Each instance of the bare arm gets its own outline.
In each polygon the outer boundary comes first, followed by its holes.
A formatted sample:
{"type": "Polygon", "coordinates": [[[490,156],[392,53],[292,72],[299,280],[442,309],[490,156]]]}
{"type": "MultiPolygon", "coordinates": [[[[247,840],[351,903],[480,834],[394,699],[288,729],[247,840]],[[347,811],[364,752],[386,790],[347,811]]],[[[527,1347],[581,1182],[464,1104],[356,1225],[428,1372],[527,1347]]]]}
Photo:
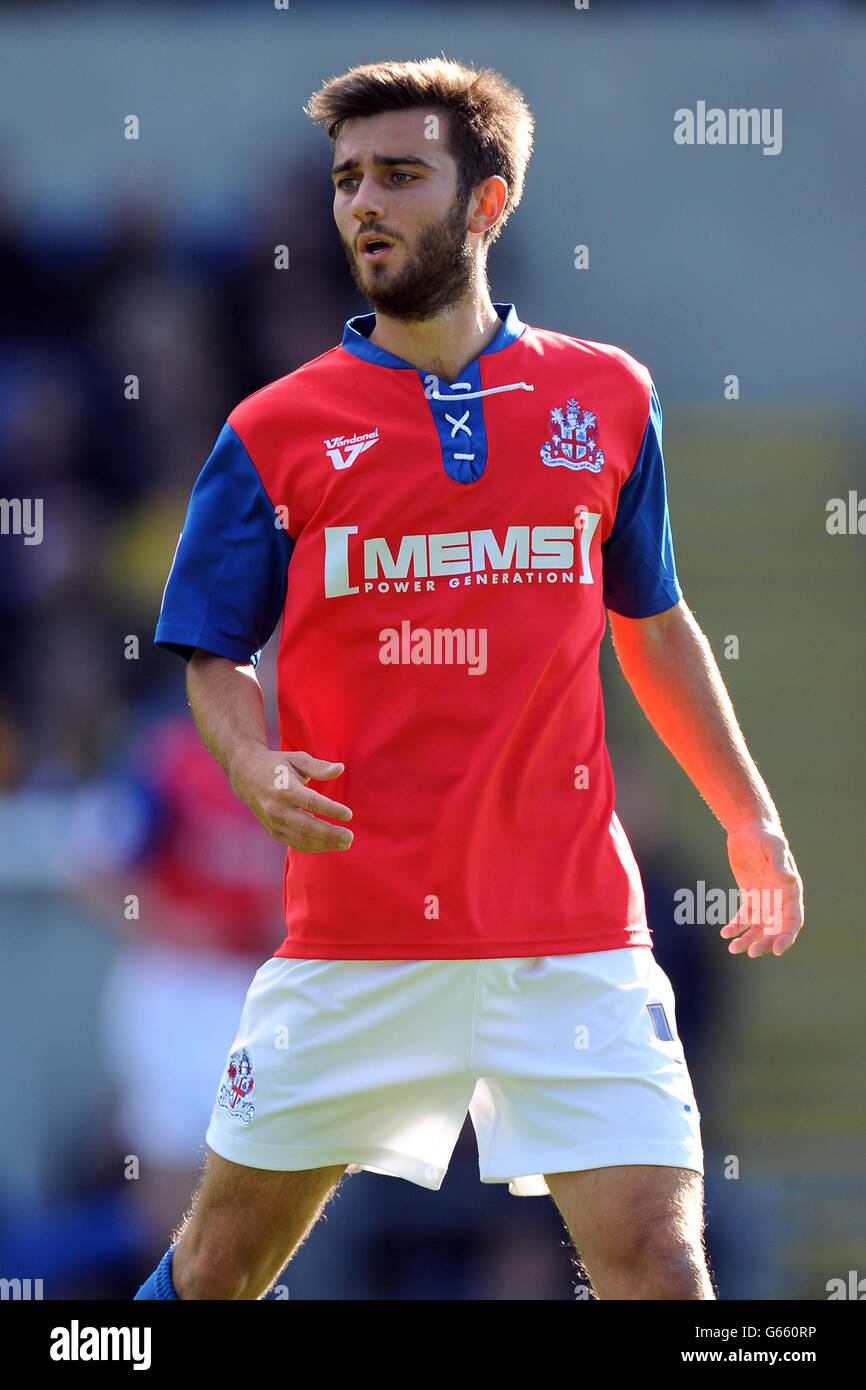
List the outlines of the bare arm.
{"type": "Polygon", "coordinates": [[[352,819],[350,808],[309,788],[306,783],[340,777],[345,765],[317,758],[305,751],[276,751],[268,747],[262,691],[252,665],[240,665],[231,660],[196,648],[187,665],[187,692],[192,714],[204,744],[226,772],[234,794],[246,803],[272,838],[300,850],[316,852],[349,848],[353,839],[352,832],[317,818],[323,814],[340,820],[352,819]]]}
{"type": "Polygon", "coordinates": [[[721,929],[722,937],[736,937],[728,948],[733,954],[747,951],[750,956],[783,952],[792,944],[803,922],[803,886],[770,793],[748,750],[710,645],[683,599],[676,606],[648,619],[629,619],[609,613],[614,646],[622,671],[650,722],[727,831],[729,860],[739,887],[748,897],[736,919],[721,929]],[[767,915],[767,893],[772,893],[772,915],[767,915]]]}
{"type": "Polygon", "coordinates": [[[237,765],[243,763],[245,755],[268,747],[262,693],[253,665],[239,665],[228,659],[197,649],[188,661],[186,687],[191,710],[200,735],[207,748],[224,769],[234,790],[233,774],[237,765]]]}

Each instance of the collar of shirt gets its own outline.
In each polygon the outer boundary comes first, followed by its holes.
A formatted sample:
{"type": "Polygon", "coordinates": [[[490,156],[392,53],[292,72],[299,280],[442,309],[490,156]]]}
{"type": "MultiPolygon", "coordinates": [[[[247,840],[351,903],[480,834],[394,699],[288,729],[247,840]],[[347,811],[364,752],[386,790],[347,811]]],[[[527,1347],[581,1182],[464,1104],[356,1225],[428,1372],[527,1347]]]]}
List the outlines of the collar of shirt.
{"type": "MultiPolygon", "coordinates": [[[[376,365],[394,368],[416,370],[414,365],[370,342],[369,337],[375,326],[375,312],[353,316],[346,322],[340,346],[355,355],[376,365]]],[[[497,334],[478,356],[482,356],[498,352],[518,339],[525,326],[519,318],[513,303],[495,303],[494,306],[502,322],[497,334]]]]}

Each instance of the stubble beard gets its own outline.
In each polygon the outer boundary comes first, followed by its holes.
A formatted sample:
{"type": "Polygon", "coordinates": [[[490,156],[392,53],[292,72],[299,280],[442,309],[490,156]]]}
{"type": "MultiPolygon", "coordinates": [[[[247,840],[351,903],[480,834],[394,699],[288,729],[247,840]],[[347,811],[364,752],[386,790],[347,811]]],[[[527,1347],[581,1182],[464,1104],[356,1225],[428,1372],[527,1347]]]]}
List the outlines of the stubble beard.
{"type": "Polygon", "coordinates": [[[353,247],[342,238],[353,280],[374,309],[403,322],[426,320],[442,313],[467,296],[476,278],[475,260],[467,241],[466,213],[469,201],[458,198],[441,221],[426,225],[418,237],[414,252],[409,253],[401,246],[404,264],[395,275],[383,264],[381,275],[373,264],[361,263],[353,247]]]}

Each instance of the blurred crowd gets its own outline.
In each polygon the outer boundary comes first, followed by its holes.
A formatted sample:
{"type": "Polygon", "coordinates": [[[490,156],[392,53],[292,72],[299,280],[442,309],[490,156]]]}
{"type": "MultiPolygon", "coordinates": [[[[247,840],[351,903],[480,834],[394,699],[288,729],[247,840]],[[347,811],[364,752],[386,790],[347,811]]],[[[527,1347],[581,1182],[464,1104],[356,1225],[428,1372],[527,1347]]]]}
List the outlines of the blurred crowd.
{"type": "MultiPolygon", "coordinates": [[[[3,998],[4,1048],[13,1061],[21,1103],[0,1152],[0,1275],[45,1279],[45,1298],[128,1299],[158,1259],[188,1202],[204,1154],[203,1133],[250,978],[281,939],[281,848],[264,834],[200,742],[185,701],[183,663],[152,646],[154,625],[190,489],[229,411],[244,396],[338,343],[346,317],[368,308],[354,288],[333,226],[327,165],[319,153],[267,172],[261,206],[240,209],[236,222],[180,233],[158,196],[119,195],[90,229],[30,227],[0,189],[0,495],[43,500],[43,535],[39,545],[11,533],[0,537],[0,916],[7,967],[3,998]],[[289,270],[275,269],[275,247],[290,247],[289,270]]],[[[561,1222],[550,1200],[512,1198],[505,1187],[479,1184],[474,1140],[468,1120],[440,1194],[368,1173],[349,1175],[285,1277],[291,1298],[572,1298],[577,1277],[561,1222]]],[[[646,826],[644,872],[658,958],[681,989],[680,1025],[696,1084],[711,1002],[694,936],[678,941],[668,928],[677,867],[652,858],[651,830],[658,808],[635,804],[634,819],[646,826]]],[[[274,741],[273,641],[258,668],[274,741]]]]}
{"type": "Polygon", "coordinates": [[[359,308],[338,241],[326,234],[330,208],[326,165],[320,160],[314,169],[273,170],[261,209],[246,208],[238,227],[195,232],[184,244],[157,198],[128,198],[107,209],[98,229],[25,229],[0,193],[0,463],[5,497],[44,498],[44,541],[39,547],[7,542],[0,549],[0,602],[6,639],[0,659],[6,735],[0,757],[1,785],[66,785],[100,768],[140,712],[176,685],[178,670],[149,651],[156,613],[190,488],[232,406],[252,391],[334,344],[347,314],[359,308]],[[290,269],[274,270],[275,245],[290,244],[290,269]],[[124,658],[124,639],[132,633],[140,638],[140,658],[124,658]],[[34,671],[63,673],[63,680],[32,678],[34,671]]]}

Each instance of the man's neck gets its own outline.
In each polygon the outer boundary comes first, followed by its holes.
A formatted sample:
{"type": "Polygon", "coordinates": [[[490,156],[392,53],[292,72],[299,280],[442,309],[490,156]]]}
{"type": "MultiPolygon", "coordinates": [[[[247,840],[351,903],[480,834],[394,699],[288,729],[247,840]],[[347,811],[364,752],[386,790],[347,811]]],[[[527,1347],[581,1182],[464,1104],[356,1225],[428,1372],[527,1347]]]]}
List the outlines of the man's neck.
{"type": "Polygon", "coordinates": [[[475,359],[497,334],[503,323],[486,292],[482,297],[460,302],[444,313],[429,319],[408,322],[391,318],[377,310],[375,318],[375,325],[369,337],[370,342],[410,363],[423,372],[433,375],[450,384],[457,380],[467,364],[475,359]]]}

